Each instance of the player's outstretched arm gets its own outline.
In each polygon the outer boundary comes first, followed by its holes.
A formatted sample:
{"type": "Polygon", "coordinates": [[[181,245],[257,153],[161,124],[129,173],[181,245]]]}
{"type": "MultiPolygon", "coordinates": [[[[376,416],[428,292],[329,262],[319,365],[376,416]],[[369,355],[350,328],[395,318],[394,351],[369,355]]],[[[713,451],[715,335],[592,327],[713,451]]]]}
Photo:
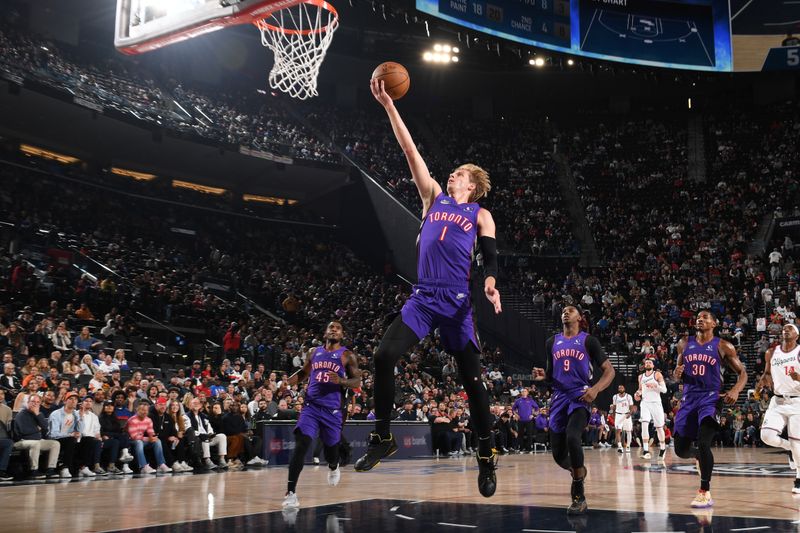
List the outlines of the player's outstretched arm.
{"type": "Polygon", "coordinates": [[[477,220],[479,241],[484,261],[484,269],[486,273],[486,277],[484,283],[484,290],[486,297],[493,305],[496,314],[502,312],[502,305],[499,291],[496,288],[496,281],[498,270],[498,264],[496,240],[496,225],[490,212],[484,208],[479,210],[477,220]]]}
{"type": "Polygon", "coordinates": [[[310,349],[306,355],[306,361],[302,368],[296,372],[287,379],[287,383],[291,386],[298,384],[307,378],[310,374],[313,355],[313,349],[310,349]]]}
{"type": "Polygon", "coordinates": [[[721,340],[719,346],[720,353],[728,367],[738,374],[738,378],[736,384],[728,391],[721,395],[726,404],[733,404],[737,401],[738,397],[746,385],[747,381],[747,374],[745,369],[738,357],[735,347],[729,341],[721,340]]]}
{"type": "Polygon", "coordinates": [[[411,136],[392,100],[385,91],[383,81],[374,79],[370,81],[370,90],[377,101],[384,107],[390,120],[393,131],[398,142],[405,155],[413,178],[423,203],[423,216],[429,209],[437,195],[442,192],[441,186],[431,177],[426,164],[419,153],[411,136]]]}

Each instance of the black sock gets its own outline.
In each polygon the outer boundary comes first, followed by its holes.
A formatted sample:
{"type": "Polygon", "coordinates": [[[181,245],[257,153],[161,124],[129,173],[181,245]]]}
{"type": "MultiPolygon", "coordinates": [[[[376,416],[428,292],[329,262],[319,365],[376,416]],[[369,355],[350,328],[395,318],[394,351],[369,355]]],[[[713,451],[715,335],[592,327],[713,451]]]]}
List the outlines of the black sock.
{"type": "Polygon", "coordinates": [[[491,441],[491,437],[485,437],[483,438],[478,438],[478,456],[487,458],[492,455],[491,441]]]}
{"type": "Polygon", "coordinates": [[[388,439],[390,435],[390,420],[386,419],[377,419],[376,421],[375,432],[383,439],[388,439]]]}

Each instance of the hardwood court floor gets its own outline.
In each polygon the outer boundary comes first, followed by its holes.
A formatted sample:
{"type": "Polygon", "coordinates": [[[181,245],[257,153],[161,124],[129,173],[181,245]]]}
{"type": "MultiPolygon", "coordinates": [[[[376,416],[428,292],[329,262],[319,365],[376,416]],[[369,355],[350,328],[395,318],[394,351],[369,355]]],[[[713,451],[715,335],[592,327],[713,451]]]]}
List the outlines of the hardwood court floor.
{"type": "MultiPolygon", "coordinates": [[[[283,466],[241,472],[135,477],[65,482],[42,482],[26,485],[0,486],[0,531],[111,531],[174,524],[158,531],[187,531],[181,523],[212,520],[194,525],[193,531],[227,531],[237,527],[237,520],[220,522],[221,518],[239,516],[238,523],[255,515],[268,517],[267,522],[246,522],[262,531],[324,530],[325,516],[298,521],[294,528],[277,527],[283,497],[288,470],[283,466]]],[[[492,530],[536,531],[537,517],[553,516],[561,521],[569,498],[569,475],[556,466],[548,453],[500,457],[497,494],[486,500],[477,492],[475,457],[386,461],[370,473],[358,473],[346,466],[339,487],[326,486],[327,467],[305,467],[298,488],[301,517],[312,514],[311,507],[330,509],[343,524],[337,531],[361,531],[357,524],[377,507],[367,502],[380,502],[381,514],[406,512],[397,528],[381,518],[381,531],[421,531],[425,513],[438,516],[439,524],[484,529],[487,511],[519,517],[492,530]],[[417,503],[415,510],[402,511],[417,503]],[[411,527],[415,518],[420,527],[411,527]]],[[[638,458],[638,449],[622,456],[614,449],[586,450],[587,486],[590,531],[624,531],[618,515],[635,524],[626,530],[675,531],[675,516],[693,519],[689,504],[699,484],[691,461],[680,460],[669,450],[665,466],[638,458]]],[[[794,473],[789,471],[786,456],[767,449],[715,449],[718,471],[711,483],[715,504],[713,512],[719,531],[750,524],[753,530],[781,530],[800,517],[800,497],[791,495],[794,473]],[[759,522],[752,519],[779,519],[783,522],[759,522]],[[737,521],[725,521],[725,517],[737,517],[737,521]]],[[[712,519],[712,512],[697,518],[699,526],[712,519]]]]}

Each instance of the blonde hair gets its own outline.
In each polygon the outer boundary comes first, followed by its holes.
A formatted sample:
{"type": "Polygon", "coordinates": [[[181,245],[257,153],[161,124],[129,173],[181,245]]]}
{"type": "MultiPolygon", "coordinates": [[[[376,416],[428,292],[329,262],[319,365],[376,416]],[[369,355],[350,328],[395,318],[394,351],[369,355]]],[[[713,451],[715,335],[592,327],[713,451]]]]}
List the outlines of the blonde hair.
{"type": "Polygon", "coordinates": [[[459,168],[468,171],[471,177],[471,182],[477,186],[470,197],[470,202],[476,202],[487,195],[491,189],[491,184],[489,174],[486,170],[472,163],[468,163],[460,166],[459,168]]]}

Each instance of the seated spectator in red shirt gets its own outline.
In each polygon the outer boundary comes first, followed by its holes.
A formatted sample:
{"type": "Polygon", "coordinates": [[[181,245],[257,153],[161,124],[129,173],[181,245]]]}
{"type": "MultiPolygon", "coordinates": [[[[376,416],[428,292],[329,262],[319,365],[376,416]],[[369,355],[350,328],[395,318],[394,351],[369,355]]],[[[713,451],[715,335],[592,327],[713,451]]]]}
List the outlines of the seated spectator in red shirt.
{"type": "Polygon", "coordinates": [[[128,436],[140,469],[141,474],[169,473],[173,470],[168,467],[165,463],[161,442],[155,433],[152,421],[148,416],[148,412],[150,407],[147,402],[141,401],[136,409],[136,415],[128,419],[127,426],[128,436]],[[155,470],[149,465],[145,457],[145,450],[152,449],[158,466],[155,470]]]}

